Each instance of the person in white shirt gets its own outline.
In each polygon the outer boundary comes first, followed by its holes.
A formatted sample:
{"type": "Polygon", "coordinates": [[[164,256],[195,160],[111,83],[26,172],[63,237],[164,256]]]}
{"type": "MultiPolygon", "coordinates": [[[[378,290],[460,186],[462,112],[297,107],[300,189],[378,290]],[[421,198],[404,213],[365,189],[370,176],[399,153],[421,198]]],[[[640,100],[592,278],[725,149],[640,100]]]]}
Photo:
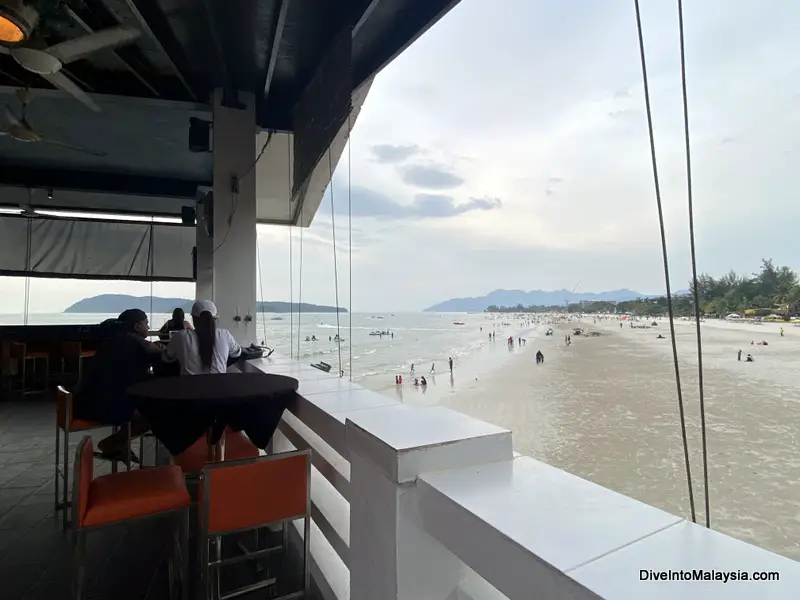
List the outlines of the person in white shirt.
{"type": "Polygon", "coordinates": [[[173,332],[164,356],[166,361],[178,361],[180,365],[181,375],[215,374],[227,372],[227,359],[240,357],[242,349],[228,330],[216,327],[217,309],[212,301],[202,300],[194,303],[191,312],[194,328],[173,332]]]}

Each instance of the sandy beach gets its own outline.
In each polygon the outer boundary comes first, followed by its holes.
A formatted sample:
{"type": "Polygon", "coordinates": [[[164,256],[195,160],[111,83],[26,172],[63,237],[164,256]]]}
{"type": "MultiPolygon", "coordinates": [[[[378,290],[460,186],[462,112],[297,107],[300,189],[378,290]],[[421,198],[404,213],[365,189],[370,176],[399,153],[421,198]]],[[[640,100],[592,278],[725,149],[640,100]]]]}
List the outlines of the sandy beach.
{"type": "MultiPolygon", "coordinates": [[[[689,503],[679,424],[676,390],[669,339],[657,339],[658,334],[669,336],[667,320],[649,329],[620,328],[618,320],[594,323],[591,317],[556,326],[555,336],[544,338],[545,325],[526,335],[530,342],[489,374],[474,380],[457,368],[454,385],[444,393],[428,390],[423,403],[439,403],[513,430],[516,450],[681,516],[689,517],[689,503]],[[572,336],[572,346],[564,346],[564,335],[574,325],[603,334],[597,337],[572,336]],[[545,364],[537,367],[533,357],[538,348],[545,354],[545,364]]],[[[800,560],[800,459],[797,455],[797,425],[800,421],[800,403],[797,398],[800,373],[795,367],[800,359],[800,328],[785,325],[785,337],[780,336],[778,324],[751,325],[711,321],[702,323],[712,528],[800,560]],[[737,350],[753,353],[755,363],[737,362],[737,350]],[[750,346],[750,340],[767,340],[768,346],[750,346]]],[[[693,322],[677,321],[676,332],[684,394],[698,521],[703,521],[703,495],[696,348],[693,322]]],[[[418,403],[423,397],[407,397],[406,401],[418,403]]]]}

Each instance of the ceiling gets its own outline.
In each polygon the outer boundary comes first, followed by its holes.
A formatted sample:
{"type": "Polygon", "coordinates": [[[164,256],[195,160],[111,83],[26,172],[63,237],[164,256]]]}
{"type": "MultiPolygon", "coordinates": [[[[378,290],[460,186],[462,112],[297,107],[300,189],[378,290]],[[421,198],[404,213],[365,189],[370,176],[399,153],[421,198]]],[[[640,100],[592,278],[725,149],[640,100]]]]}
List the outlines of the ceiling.
{"type": "MultiPolygon", "coordinates": [[[[39,143],[21,143],[7,136],[0,137],[0,205],[12,205],[21,187],[55,190],[50,204],[62,208],[102,209],[176,216],[199,187],[211,184],[212,162],[209,152],[191,152],[188,143],[189,118],[211,119],[210,98],[215,88],[224,88],[226,103],[236,105],[239,92],[255,93],[259,129],[276,132],[258,169],[260,221],[298,223],[297,208],[288,203],[288,185],[276,183],[278,172],[286,174],[289,157],[282,148],[294,146],[299,134],[314,163],[328,147],[338,161],[347,133],[339,114],[337,122],[309,129],[309,109],[329,120],[336,116],[325,112],[324,94],[307,102],[311,85],[332,68],[325,60],[343,38],[347,40],[347,76],[334,75],[348,85],[352,104],[351,125],[375,74],[454,5],[456,0],[29,0],[42,14],[31,44],[47,46],[119,24],[135,27],[143,33],[132,45],[99,51],[62,69],[102,110],[95,114],[70,96],[51,87],[44,79],[21,68],[10,55],[0,54],[0,101],[18,116],[22,107],[15,91],[28,86],[33,92],[26,116],[39,135],[105,153],[102,157],[39,143]],[[70,206],[59,206],[58,198],[69,199],[70,206]]],[[[327,181],[322,171],[329,171],[327,159],[313,169],[305,184],[306,212],[314,212],[327,181]]],[[[261,144],[254,138],[254,156],[261,144]]]]}

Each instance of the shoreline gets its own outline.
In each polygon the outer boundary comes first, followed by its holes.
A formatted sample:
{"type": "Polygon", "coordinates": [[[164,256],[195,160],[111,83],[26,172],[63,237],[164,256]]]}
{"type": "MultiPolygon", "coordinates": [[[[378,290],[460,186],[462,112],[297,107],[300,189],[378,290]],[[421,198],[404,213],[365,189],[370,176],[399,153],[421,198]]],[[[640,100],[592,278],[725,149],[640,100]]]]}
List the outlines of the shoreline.
{"type": "MultiPolygon", "coordinates": [[[[540,337],[529,336],[527,351],[515,354],[484,378],[439,398],[438,404],[513,430],[514,450],[688,519],[689,503],[668,324],[665,319],[651,329],[620,328],[617,320],[595,323],[585,318],[551,326],[557,331],[552,339],[542,336],[546,325],[538,325],[540,337]],[[603,334],[596,337],[572,336],[572,346],[564,346],[563,335],[575,326],[603,334]],[[539,345],[547,362],[537,367],[532,358],[539,345]],[[668,339],[655,339],[659,332],[668,339]]],[[[778,327],[702,323],[711,518],[711,527],[795,559],[800,558],[800,460],[796,453],[800,404],[796,399],[800,376],[792,367],[800,358],[800,330],[787,327],[782,339],[778,327]],[[738,346],[757,357],[753,364],[735,360],[738,346]],[[766,339],[770,345],[749,347],[750,339],[766,339]]],[[[678,345],[697,520],[704,523],[704,501],[694,322],[676,322],[676,341],[678,345]]]]}
{"type": "Polygon", "coordinates": [[[530,345],[519,346],[515,345],[513,350],[509,350],[505,340],[512,332],[515,340],[519,337],[524,337],[529,343],[536,339],[536,327],[527,327],[520,329],[508,327],[502,329],[502,339],[496,339],[492,342],[482,341],[478,347],[464,358],[454,360],[453,374],[449,372],[447,361],[436,366],[441,369],[432,377],[428,371],[426,362],[413,376],[408,373],[396,373],[403,375],[404,383],[400,386],[391,383],[392,373],[382,374],[389,380],[386,385],[369,385],[358,379],[353,380],[373,391],[396,398],[402,402],[425,406],[440,404],[448,397],[462,393],[481,390],[482,381],[504,367],[517,356],[525,355],[532,350],[530,345]],[[413,386],[414,376],[425,376],[428,382],[427,386],[413,386]]]}

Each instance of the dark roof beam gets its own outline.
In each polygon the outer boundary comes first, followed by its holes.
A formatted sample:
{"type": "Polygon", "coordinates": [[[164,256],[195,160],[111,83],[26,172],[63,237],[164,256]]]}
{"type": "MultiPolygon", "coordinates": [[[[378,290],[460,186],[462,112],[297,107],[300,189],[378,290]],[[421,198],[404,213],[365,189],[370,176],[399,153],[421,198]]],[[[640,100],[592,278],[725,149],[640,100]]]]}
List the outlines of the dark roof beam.
{"type": "MultiPolygon", "coordinates": [[[[353,65],[353,90],[357,90],[368,80],[375,75],[423,34],[461,0],[427,0],[423,2],[415,2],[399,12],[393,21],[391,28],[384,32],[381,43],[364,56],[360,62],[353,65]]],[[[371,13],[382,0],[372,0],[356,25],[360,29],[369,19],[371,13]]],[[[354,26],[354,38],[357,33],[354,26]]]]}
{"type": "Polygon", "coordinates": [[[360,14],[357,14],[357,19],[353,25],[352,30],[352,36],[355,38],[362,27],[368,20],[375,7],[382,1],[380,0],[366,0],[366,5],[363,10],[360,11],[360,14]]]}
{"type": "Polygon", "coordinates": [[[262,100],[266,100],[269,95],[275,68],[278,57],[289,5],[292,0],[280,0],[280,6],[274,29],[273,40],[263,88],[262,100]]]}
{"type": "Polygon", "coordinates": [[[151,0],[123,0],[138,22],[144,33],[148,35],[168,61],[175,74],[192,99],[197,101],[200,95],[190,83],[181,68],[182,67],[188,72],[186,68],[187,62],[180,45],[175,37],[165,16],[159,7],[151,0]]]}
{"type": "Polygon", "coordinates": [[[221,70],[223,94],[223,105],[232,108],[243,108],[238,99],[238,92],[237,87],[232,79],[230,69],[228,69],[223,42],[218,25],[218,21],[214,11],[213,0],[205,0],[204,3],[207,23],[210,31],[216,57],[221,70]]]}
{"type": "Polygon", "coordinates": [[[0,170],[0,185],[42,189],[66,190],[125,195],[185,198],[195,198],[198,186],[211,184],[210,182],[183,180],[139,175],[58,169],[1,165],[0,170]]]}
{"type": "MultiPolygon", "coordinates": [[[[120,55],[119,51],[113,49],[109,49],[106,51],[114,55],[118,63],[124,67],[133,75],[149,90],[156,96],[160,97],[161,95],[137,70],[120,55]]],[[[64,9],[69,17],[82,29],[88,34],[94,33],[94,30],[79,16],[71,9],[67,5],[64,9]]]]}

